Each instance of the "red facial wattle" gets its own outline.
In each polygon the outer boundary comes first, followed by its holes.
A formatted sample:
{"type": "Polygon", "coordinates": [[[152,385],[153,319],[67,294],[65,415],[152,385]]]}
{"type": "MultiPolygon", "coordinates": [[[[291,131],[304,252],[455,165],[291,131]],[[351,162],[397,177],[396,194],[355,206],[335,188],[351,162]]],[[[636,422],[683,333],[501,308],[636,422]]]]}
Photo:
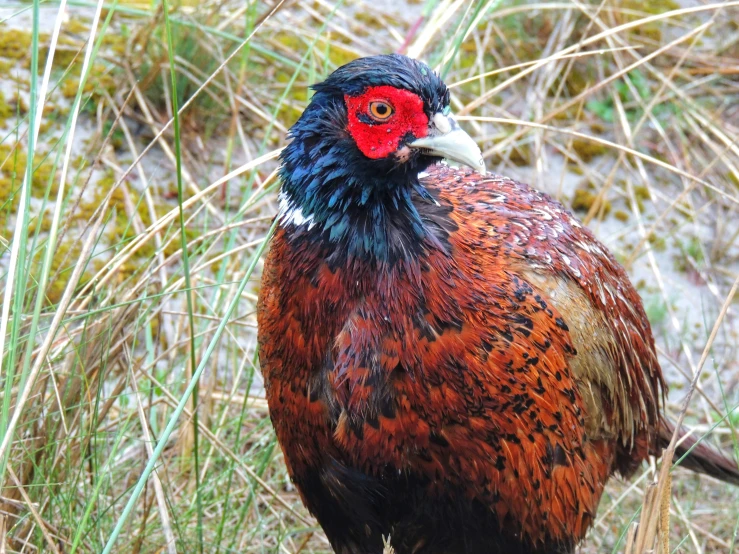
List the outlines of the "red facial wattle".
{"type": "Polygon", "coordinates": [[[386,158],[397,151],[403,138],[410,134],[416,139],[424,137],[428,134],[428,117],[424,110],[423,100],[417,95],[409,91],[388,86],[368,87],[360,96],[344,96],[348,114],[348,130],[360,151],[369,158],[374,159],[386,158]],[[375,120],[370,112],[370,105],[373,101],[387,103],[393,110],[393,115],[382,121],[375,120]]]}

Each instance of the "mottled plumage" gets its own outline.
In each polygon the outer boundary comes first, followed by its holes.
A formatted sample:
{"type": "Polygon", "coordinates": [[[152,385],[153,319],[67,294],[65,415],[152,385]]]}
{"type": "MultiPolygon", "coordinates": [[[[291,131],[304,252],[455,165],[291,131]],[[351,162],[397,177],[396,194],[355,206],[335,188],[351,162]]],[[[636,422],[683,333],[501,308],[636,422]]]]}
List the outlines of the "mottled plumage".
{"type": "MultiPolygon", "coordinates": [[[[388,85],[415,92],[422,100],[429,125],[448,103],[448,92],[437,76],[417,62],[397,56],[365,59],[337,71],[340,79],[318,86],[314,100],[290,133],[294,139],[283,155],[280,222],[265,263],[259,307],[260,358],[272,419],[290,473],[307,507],[317,518],[338,553],[380,554],[383,536],[390,536],[397,554],[569,553],[592,524],[606,480],[615,472],[629,475],[649,454],[658,452],[670,429],[661,419],[660,403],[664,387],[649,324],[636,291],[613,256],[559,203],[527,186],[499,176],[433,164],[439,159],[427,150],[411,151],[417,136],[404,137],[392,150],[411,149],[380,159],[369,159],[355,142],[365,136],[348,127],[345,95],[360,95],[371,86],[388,85]]],[[[736,465],[703,446],[693,453],[692,467],[739,482],[736,465]]]]}

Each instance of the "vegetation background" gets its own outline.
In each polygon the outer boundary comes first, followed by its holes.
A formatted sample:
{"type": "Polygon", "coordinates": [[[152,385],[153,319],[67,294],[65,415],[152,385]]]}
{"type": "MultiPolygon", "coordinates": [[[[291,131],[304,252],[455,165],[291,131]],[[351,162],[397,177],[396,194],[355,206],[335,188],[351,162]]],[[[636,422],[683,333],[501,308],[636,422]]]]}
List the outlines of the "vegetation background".
{"type": "MultiPolygon", "coordinates": [[[[645,302],[671,389],[666,411],[676,418],[694,374],[699,375],[684,420],[694,432],[738,455],[739,393],[739,305],[736,294],[739,265],[739,2],[704,0],[570,0],[542,2],[507,0],[213,0],[4,2],[0,10],[0,552],[329,553],[327,541],[291,486],[269,420],[257,364],[255,310],[262,256],[276,206],[276,157],[289,127],[307,104],[310,85],[354,57],[400,50],[436,66],[452,89],[453,108],[482,147],[489,168],[535,185],[571,207],[613,251],[628,270],[645,302]]],[[[673,475],[669,523],[663,520],[659,552],[739,552],[739,491],[677,469],[673,475]]],[[[657,466],[653,463],[628,482],[614,479],[607,487],[595,525],[581,552],[623,552],[657,466]]]]}

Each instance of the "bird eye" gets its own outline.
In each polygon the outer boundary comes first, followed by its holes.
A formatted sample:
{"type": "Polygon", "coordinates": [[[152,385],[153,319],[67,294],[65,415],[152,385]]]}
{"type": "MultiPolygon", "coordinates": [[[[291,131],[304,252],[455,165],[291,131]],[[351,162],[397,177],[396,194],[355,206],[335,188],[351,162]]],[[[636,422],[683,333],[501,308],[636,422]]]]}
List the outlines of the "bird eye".
{"type": "Polygon", "coordinates": [[[381,101],[374,101],[369,104],[369,111],[371,116],[376,120],[380,121],[384,121],[390,118],[394,111],[391,105],[385,102],[381,101]]]}

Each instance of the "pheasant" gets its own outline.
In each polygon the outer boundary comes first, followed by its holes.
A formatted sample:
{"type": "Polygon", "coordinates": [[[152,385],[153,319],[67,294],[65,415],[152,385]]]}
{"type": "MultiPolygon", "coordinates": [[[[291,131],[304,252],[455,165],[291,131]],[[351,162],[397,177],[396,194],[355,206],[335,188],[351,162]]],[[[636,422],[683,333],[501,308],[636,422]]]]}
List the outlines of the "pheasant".
{"type": "MultiPolygon", "coordinates": [[[[281,154],[281,188],[276,230],[265,262],[258,308],[260,360],[271,417],[291,477],[309,511],[316,517],[337,554],[379,554],[388,535],[396,554],[548,554],[572,552],[592,524],[605,483],[615,473],[630,476],[650,454],[659,455],[674,430],[660,410],[665,387],[645,309],[624,270],[602,244],[558,202],[524,184],[486,172],[479,148],[450,115],[450,92],[437,74],[418,61],[396,54],[355,59],[315,86],[310,104],[290,130],[291,141],[281,154]],[[443,157],[468,167],[458,170],[440,163],[443,157]]],[[[739,485],[739,470],[733,460],[690,438],[680,448],[687,467],[739,485]]]]}

